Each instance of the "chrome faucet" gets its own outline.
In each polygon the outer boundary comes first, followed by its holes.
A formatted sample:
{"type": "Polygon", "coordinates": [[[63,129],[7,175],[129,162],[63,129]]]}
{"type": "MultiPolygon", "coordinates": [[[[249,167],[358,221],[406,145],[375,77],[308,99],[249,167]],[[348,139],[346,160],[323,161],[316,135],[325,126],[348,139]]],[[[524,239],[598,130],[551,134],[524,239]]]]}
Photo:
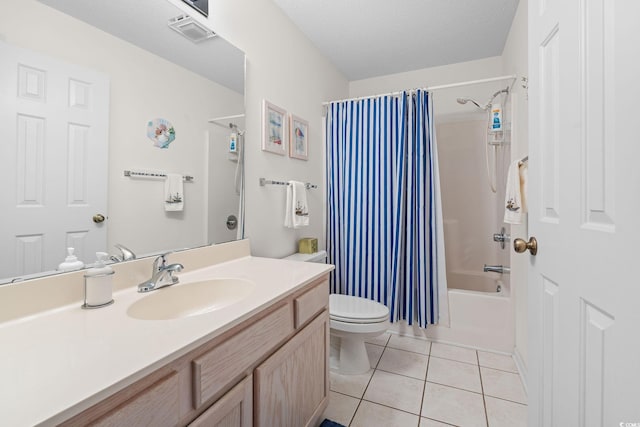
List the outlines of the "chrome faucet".
{"type": "Polygon", "coordinates": [[[483,270],[485,272],[495,272],[501,274],[508,274],[510,273],[510,269],[511,268],[500,265],[489,265],[485,264],[483,270]]]}
{"type": "Polygon", "coordinates": [[[119,262],[131,260],[136,259],[136,257],[135,253],[123,245],[122,245],[118,243],[113,246],[120,250],[121,254],[121,256],[116,256],[114,255],[110,256],[110,259],[115,262],[119,262]]]}
{"type": "Polygon", "coordinates": [[[179,282],[179,278],[173,275],[174,272],[179,272],[183,269],[183,265],[178,263],[166,265],[166,256],[170,253],[166,253],[157,257],[154,262],[152,272],[152,276],[149,280],[139,284],[138,287],[138,292],[142,293],[147,292],[175,284],[179,282]]]}

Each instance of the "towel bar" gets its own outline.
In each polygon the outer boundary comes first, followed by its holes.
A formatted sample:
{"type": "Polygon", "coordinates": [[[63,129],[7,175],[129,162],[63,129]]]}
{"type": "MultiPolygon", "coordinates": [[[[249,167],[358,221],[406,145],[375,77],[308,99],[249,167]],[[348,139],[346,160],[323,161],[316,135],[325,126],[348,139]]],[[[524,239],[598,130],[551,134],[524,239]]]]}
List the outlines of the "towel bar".
{"type": "MultiPolygon", "coordinates": [[[[259,181],[260,182],[260,186],[271,185],[289,185],[289,183],[285,181],[268,180],[264,178],[260,178],[259,181]]],[[[305,183],[305,188],[308,189],[317,189],[318,187],[317,185],[309,183],[305,183]]]]}
{"type": "MultiPolygon", "coordinates": [[[[162,172],[143,172],[139,171],[125,170],[123,175],[126,177],[138,176],[154,178],[166,178],[166,173],[162,172]]],[[[189,175],[184,175],[183,177],[184,181],[191,182],[194,180],[194,177],[189,175]]]]}

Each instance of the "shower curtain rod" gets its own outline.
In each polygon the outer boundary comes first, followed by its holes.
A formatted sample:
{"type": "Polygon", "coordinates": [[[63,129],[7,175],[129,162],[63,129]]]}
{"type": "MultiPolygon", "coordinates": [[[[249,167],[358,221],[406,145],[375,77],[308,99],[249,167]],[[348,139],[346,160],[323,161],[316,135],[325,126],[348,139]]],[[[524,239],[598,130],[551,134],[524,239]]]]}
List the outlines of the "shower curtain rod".
{"type": "MultiPolygon", "coordinates": [[[[452,88],[485,83],[513,79],[514,83],[517,78],[517,75],[507,75],[498,77],[476,80],[454,83],[421,88],[411,89],[412,90],[422,89],[426,91],[431,91],[452,88]]],[[[329,101],[323,102],[322,106],[326,106],[333,102],[341,102],[375,98],[383,96],[394,96],[402,94],[404,91],[393,92],[359,97],[343,99],[334,101],[329,101]]]]}

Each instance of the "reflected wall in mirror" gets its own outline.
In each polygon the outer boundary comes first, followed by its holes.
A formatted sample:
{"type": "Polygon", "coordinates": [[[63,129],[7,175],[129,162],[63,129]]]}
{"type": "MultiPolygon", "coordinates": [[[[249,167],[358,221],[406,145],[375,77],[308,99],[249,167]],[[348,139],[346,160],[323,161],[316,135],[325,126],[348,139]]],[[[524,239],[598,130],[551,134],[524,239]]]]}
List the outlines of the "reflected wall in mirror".
{"type": "Polygon", "coordinates": [[[92,2],[76,0],[10,0],[7,13],[0,15],[0,40],[3,53],[0,74],[0,124],[8,133],[0,147],[0,178],[5,190],[0,202],[3,218],[0,235],[0,283],[46,271],[52,271],[65,259],[67,246],[75,247],[78,258],[86,263],[94,262],[96,250],[115,254],[114,244],[122,243],[139,256],[237,239],[239,231],[226,229],[227,216],[234,215],[241,220],[238,192],[244,174],[237,160],[240,155],[228,152],[232,134],[241,144],[244,125],[244,53],[217,36],[196,44],[168,27],[167,21],[190,11],[169,0],[155,0],[92,2]],[[164,178],[125,177],[124,170],[176,173],[193,176],[193,181],[184,183],[184,210],[175,212],[166,211],[164,178]],[[158,148],[146,137],[148,121],[158,118],[169,120],[175,128],[175,139],[166,150],[158,148]],[[102,222],[93,222],[97,213],[107,218],[102,222]],[[6,61],[4,52],[12,52],[12,61],[6,61]],[[234,118],[217,121],[211,119],[229,116],[234,118]],[[229,123],[235,123],[239,129],[230,128],[229,123]],[[97,233],[95,242],[88,238],[97,233]]]}

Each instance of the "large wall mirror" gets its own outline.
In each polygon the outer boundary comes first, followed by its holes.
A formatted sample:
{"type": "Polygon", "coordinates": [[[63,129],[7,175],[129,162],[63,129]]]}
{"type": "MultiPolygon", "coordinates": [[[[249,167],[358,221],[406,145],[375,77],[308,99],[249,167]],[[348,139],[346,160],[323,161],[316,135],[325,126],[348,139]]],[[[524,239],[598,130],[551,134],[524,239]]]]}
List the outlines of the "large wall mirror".
{"type": "Polygon", "coordinates": [[[244,126],[244,53],[218,36],[211,37],[187,16],[199,13],[177,0],[113,0],[98,2],[79,0],[10,0],[0,18],[0,125],[4,139],[0,147],[0,179],[2,183],[0,241],[0,284],[54,272],[67,254],[66,247],[74,247],[76,256],[87,265],[95,261],[96,250],[119,256],[114,246],[121,243],[139,256],[143,256],[242,238],[242,146],[244,126]],[[167,24],[172,20],[182,25],[178,32],[167,24]]]}

